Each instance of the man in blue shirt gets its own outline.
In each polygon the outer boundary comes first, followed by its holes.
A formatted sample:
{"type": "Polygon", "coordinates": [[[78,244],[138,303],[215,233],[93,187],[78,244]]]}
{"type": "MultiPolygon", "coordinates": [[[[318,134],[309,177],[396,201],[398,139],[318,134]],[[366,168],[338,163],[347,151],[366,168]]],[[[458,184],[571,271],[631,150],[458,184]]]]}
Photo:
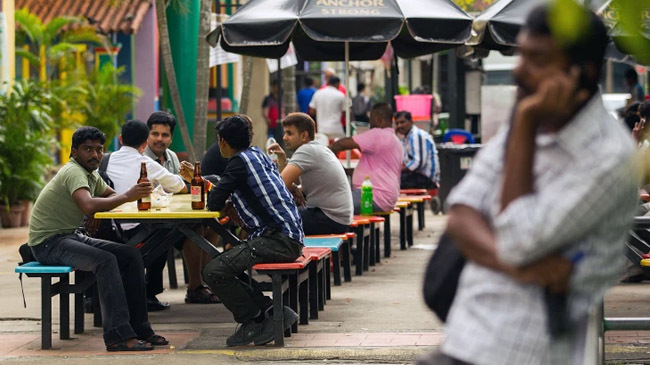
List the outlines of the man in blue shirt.
{"type": "MultiPolygon", "coordinates": [[[[250,146],[250,131],[249,122],[242,116],[237,115],[224,119],[217,127],[219,149],[223,157],[228,158],[228,163],[219,183],[208,192],[208,210],[221,211],[227,207],[227,201],[229,197],[237,213],[233,220],[237,222],[249,233],[248,240],[224,252],[207,264],[203,271],[204,280],[221,300],[226,308],[232,312],[235,320],[242,325],[226,342],[228,346],[246,345],[253,342],[257,345],[263,345],[274,339],[272,317],[268,312],[273,302],[258,289],[251,286],[237,277],[255,264],[273,262],[292,262],[302,254],[304,236],[301,218],[292,196],[286,187],[275,165],[267,155],[258,148],[250,146]]],[[[297,314],[289,308],[284,307],[284,320],[285,328],[289,328],[297,319],[297,314]]]]}
{"type": "Polygon", "coordinates": [[[440,179],[440,173],[438,156],[434,141],[430,134],[413,125],[411,113],[406,111],[401,111],[396,113],[395,118],[396,132],[404,137],[401,139],[404,153],[401,177],[401,188],[419,188],[428,189],[437,187],[440,179]]]}
{"type": "Polygon", "coordinates": [[[316,90],[314,86],[314,80],[310,77],[306,77],[304,80],[304,86],[297,94],[297,101],[299,105],[300,111],[303,113],[308,113],[309,104],[316,90]]]}

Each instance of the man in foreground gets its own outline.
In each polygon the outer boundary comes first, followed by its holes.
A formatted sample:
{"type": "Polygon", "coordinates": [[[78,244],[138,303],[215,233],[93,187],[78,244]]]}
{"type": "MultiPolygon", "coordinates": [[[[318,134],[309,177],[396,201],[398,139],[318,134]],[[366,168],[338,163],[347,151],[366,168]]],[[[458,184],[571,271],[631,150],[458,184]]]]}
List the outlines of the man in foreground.
{"type": "Polygon", "coordinates": [[[291,113],[282,122],[285,130],[284,141],[287,148],[295,151],[291,159],[287,162],[286,154],[278,144],[269,146],[269,152],[277,153],[278,159],[278,165],[282,178],[289,189],[300,197],[303,193],[306,200],[306,206],[299,208],[302,219],[304,234],[309,235],[339,233],[347,232],[352,221],[353,215],[352,197],[347,178],[341,163],[330,149],[314,141],[315,131],[315,123],[309,115],[302,113],[291,113]],[[301,185],[301,189],[297,188],[296,183],[301,185]]]}
{"type": "MultiPolygon", "coordinates": [[[[209,210],[222,212],[226,207],[226,201],[230,198],[237,214],[236,220],[241,221],[243,229],[249,232],[248,240],[224,252],[209,262],[203,270],[203,278],[240,325],[234,334],[227,339],[226,344],[230,346],[248,345],[252,342],[259,346],[270,342],[274,339],[272,317],[269,312],[272,302],[256,287],[252,287],[237,277],[257,263],[272,262],[291,262],[301,255],[304,236],[300,216],[292,198],[274,164],[266,154],[258,148],[250,146],[250,129],[248,120],[241,116],[237,115],[223,119],[217,126],[219,146],[222,156],[228,159],[228,164],[220,180],[209,192],[207,202],[209,210]]],[[[285,328],[289,328],[297,319],[297,314],[285,306],[284,311],[284,320],[285,328]]]]}
{"type": "Polygon", "coordinates": [[[155,334],[149,323],[146,304],[143,260],[137,249],[118,243],[91,238],[78,230],[85,214],[91,223],[95,213],[112,209],[124,203],[134,201],[151,193],[152,188],[150,183],[135,184],[123,194],[118,194],[105,183],[96,171],[102,159],[105,135],[95,127],[82,127],[73,133],[71,147],[71,159],[43,189],[34,206],[29,227],[29,244],[36,259],[42,264],[71,266],[79,270],[91,272],[96,276],[102,313],[105,345],[108,351],[134,351],[153,350],[152,345],[165,345],[169,342],[163,337],[155,334]]]}
{"type": "Polygon", "coordinates": [[[385,103],[377,103],[370,110],[370,131],[336,141],[330,148],[336,154],[342,150],[360,149],[363,154],[353,175],[353,189],[352,194],[355,214],[360,214],[361,190],[361,184],[368,175],[373,185],[373,211],[392,211],[399,196],[400,182],[400,175],[403,153],[401,145],[392,126],[392,119],[393,115],[391,107],[385,103]]]}
{"type": "Polygon", "coordinates": [[[404,152],[402,169],[401,174],[401,188],[416,188],[429,189],[436,188],[440,180],[440,171],[437,151],[432,136],[427,132],[420,129],[414,125],[412,118],[411,113],[407,111],[396,112],[395,119],[396,132],[403,136],[402,145],[404,152]]]}
{"type": "Polygon", "coordinates": [[[540,6],[531,12],[518,38],[521,59],[514,72],[518,87],[518,95],[511,119],[477,156],[469,173],[447,198],[450,209],[447,229],[468,261],[460,277],[458,288],[445,328],[446,338],[437,357],[428,363],[444,364],[596,364],[595,349],[586,347],[593,339],[588,336],[587,328],[599,322],[592,309],[602,301],[605,290],[614,283],[623,261],[623,244],[637,201],[637,175],[633,165],[634,146],[628,132],[622,125],[611,119],[603,106],[598,84],[607,39],[605,27],[594,14],[581,8],[575,10],[586,22],[575,41],[554,37],[549,21],[551,6],[540,6]]]}

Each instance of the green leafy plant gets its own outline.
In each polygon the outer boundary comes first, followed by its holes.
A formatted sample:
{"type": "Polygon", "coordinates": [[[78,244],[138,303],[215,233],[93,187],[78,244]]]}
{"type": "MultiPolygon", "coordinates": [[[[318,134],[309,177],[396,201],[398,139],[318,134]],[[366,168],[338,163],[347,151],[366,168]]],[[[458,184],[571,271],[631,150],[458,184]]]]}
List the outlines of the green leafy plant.
{"type": "Polygon", "coordinates": [[[0,152],[0,182],[0,202],[8,206],[17,203],[22,200],[34,200],[44,185],[44,176],[47,169],[51,164],[50,148],[56,144],[53,134],[51,111],[51,95],[41,83],[29,80],[23,80],[15,83],[11,91],[0,96],[0,152]]]}
{"type": "Polygon", "coordinates": [[[86,86],[87,94],[85,97],[86,106],[84,112],[87,118],[85,124],[89,126],[93,126],[99,129],[106,134],[108,142],[115,137],[124,121],[125,117],[132,107],[134,102],[139,96],[141,92],[138,88],[129,84],[120,83],[119,78],[124,71],[124,67],[116,68],[111,63],[106,63],[98,70],[91,75],[86,86]]]}

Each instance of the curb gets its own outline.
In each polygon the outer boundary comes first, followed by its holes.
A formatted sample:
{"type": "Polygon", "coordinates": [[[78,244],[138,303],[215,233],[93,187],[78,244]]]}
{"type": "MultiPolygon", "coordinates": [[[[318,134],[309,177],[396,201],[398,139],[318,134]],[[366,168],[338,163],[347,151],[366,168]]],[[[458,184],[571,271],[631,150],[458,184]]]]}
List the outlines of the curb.
{"type": "Polygon", "coordinates": [[[279,348],[266,347],[262,349],[246,350],[184,350],[176,351],[175,354],[214,355],[229,356],[241,361],[276,361],[299,360],[337,360],[360,361],[408,362],[414,362],[418,356],[437,350],[438,346],[412,346],[410,347],[374,348],[279,348]]]}

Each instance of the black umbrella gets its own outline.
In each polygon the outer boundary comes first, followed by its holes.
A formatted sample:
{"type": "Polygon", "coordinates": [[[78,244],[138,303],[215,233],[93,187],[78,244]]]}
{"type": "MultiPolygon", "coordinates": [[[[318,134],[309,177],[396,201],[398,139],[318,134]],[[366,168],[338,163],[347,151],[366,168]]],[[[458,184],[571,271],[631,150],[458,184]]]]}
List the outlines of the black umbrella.
{"type": "MultiPolygon", "coordinates": [[[[342,61],[346,62],[345,84],[348,88],[349,60],[371,60],[381,58],[390,42],[397,56],[408,58],[456,47],[465,43],[470,37],[472,18],[450,0],[250,0],[218,28],[207,36],[208,42],[214,46],[220,41],[222,48],[229,52],[267,58],[279,58],[285,54],[292,41],[296,51],[304,60],[342,61]]],[[[348,137],[350,133],[349,108],[345,108],[348,137]]]]}
{"type": "Polygon", "coordinates": [[[543,0],[501,0],[496,2],[475,18],[472,28],[472,37],[467,43],[468,46],[501,51],[507,53],[513,51],[517,44],[516,39],[519,32],[529,12],[535,7],[549,1],[543,0]]]}
{"type": "Polygon", "coordinates": [[[370,60],[380,58],[390,41],[398,56],[408,58],[431,53],[464,44],[470,37],[472,18],[449,0],[250,0],[217,29],[208,35],[208,41],[215,45],[221,35],[221,44],[225,51],[267,58],[279,58],[284,54],[292,41],[298,54],[305,60],[332,61],[345,59],[345,43],[349,41],[349,55],[351,60],[370,60]]]}
{"type": "Polygon", "coordinates": [[[638,22],[627,28],[620,23],[620,3],[609,0],[597,11],[609,29],[609,34],[613,41],[608,45],[607,54],[608,58],[621,62],[626,62],[650,64],[650,14],[650,8],[645,9],[645,12],[640,12],[638,22]],[[630,46],[635,43],[636,47],[630,46]]]}

